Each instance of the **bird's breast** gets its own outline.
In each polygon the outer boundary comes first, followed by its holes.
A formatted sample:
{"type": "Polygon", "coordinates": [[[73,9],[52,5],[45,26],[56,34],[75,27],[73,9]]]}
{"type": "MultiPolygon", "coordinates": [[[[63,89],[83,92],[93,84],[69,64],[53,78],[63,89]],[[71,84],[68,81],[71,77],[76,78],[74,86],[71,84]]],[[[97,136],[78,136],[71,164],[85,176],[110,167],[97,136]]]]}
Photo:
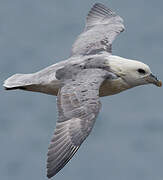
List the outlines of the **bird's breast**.
{"type": "Polygon", "coordinates": [[[112,80],[105,80],[101,86],[99,92],[100,97],[105,96],[113,95],[121,92],[122,91],[123,91],[129,88],[128,84],[122,79],[120,78],[112,80]]]}

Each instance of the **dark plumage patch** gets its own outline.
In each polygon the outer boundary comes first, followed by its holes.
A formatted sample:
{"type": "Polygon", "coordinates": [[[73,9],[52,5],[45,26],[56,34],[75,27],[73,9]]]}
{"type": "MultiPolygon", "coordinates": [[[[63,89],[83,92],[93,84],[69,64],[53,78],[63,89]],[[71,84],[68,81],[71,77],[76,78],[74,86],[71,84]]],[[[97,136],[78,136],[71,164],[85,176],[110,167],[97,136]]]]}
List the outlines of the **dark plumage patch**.
{"type": "Polygon", "coordinates": [[[79,73],[84,69],[102,69],[108,71],[110,70],[110,67],[106,64],[106,60],[100,57],[95,57],[97,58],[92,57],[87,59],[83,62],[78,64],[74,63],[75,64],[68,64],[66,65],[62,68],[57,70],[56,73],[56,77],[58,80],[62,80],[71,79],[73,80],[78,73],[79,73]]]}

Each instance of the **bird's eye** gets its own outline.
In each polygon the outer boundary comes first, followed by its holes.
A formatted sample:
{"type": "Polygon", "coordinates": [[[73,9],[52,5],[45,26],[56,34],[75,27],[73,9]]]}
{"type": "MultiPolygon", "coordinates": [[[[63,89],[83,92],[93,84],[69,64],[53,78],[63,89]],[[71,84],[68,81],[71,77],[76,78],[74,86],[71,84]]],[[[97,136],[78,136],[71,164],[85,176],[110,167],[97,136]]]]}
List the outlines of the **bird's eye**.
{"type": "Polygon", "coordinates": [[[141,69],[136,70],[141,74],[145,74],[146,73],[145,70],[141,69]]]}

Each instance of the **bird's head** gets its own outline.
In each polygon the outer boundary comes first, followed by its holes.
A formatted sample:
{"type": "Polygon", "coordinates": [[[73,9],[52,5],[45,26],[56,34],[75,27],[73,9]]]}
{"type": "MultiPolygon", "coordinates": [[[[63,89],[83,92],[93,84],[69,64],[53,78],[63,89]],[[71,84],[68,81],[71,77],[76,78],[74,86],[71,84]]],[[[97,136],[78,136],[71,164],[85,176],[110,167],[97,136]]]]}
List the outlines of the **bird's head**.
{"type": "Polygon", "coordinates": [[[112,71],[117,75],[124,81],[128,84],[129,87],[133,87],[146,84],[151,84],[151,83],[159,87],[163,86],[161,81],[157,79],[157,77],[153,75],[148,65],[138,61],[126,59],[116,56],[111,56],[111,58],[110,57],[109,62],[111,70],[112,71]]]}

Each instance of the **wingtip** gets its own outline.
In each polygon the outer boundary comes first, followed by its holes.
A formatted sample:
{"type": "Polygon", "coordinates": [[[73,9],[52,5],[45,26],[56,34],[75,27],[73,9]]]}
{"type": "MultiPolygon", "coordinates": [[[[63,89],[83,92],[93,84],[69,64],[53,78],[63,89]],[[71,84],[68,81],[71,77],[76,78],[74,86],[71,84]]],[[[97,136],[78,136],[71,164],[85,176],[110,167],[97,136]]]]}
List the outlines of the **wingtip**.
{"type": "Polygon", "coordinates": [[[49,179],[55,176],[59,171],[50,171],[47,167],[47,174],[46,175],[48,179],[49,179]]]}
{"type": "Polygon", "coordinates": [[[100,7],[98,6],[103,7],[107,7],[105,5],[100,2],[96,2],[93,6],[94,7],[100,7]]]}
{"type": "Polygon", "coordinates": [[[97,6],[101,5],[104,6],[102,3],[98,2],[96,2],[96,4],[95,2],[93,6],[97,6]]]}
{"type": "Polygon", "coordinates": [[[95,20],[101,20],[105,18],[106,17],[112,17],[116,16],[116,13],[111,9],[101,3],[95,3],[90,10],[87,16],[87,22],[89,25],[88,21],[91,20],[95,21],[93,20],[97,19],[95,20]]]}
{"type": "Polygon", "coordinates": [[[107,16],[107,14],[111,14],[114,15],[115,14],[116,15],[114,11],[110,8],[101,3],[98,2],[96,3],[92,6],[91,10],[99,10],[97,11],[102,12],[106,14],[107,16]]]}
{"type": "Polygon", "coordinates": [[[94,5],[106,6],[102,3],[100,2],[95,2],[94,5]]]}
{"type": "Polygon", "coordinates": [[[47,178],[49,179],[53,177],[55,175],[48,174],[47,172],[47,178]]]}

